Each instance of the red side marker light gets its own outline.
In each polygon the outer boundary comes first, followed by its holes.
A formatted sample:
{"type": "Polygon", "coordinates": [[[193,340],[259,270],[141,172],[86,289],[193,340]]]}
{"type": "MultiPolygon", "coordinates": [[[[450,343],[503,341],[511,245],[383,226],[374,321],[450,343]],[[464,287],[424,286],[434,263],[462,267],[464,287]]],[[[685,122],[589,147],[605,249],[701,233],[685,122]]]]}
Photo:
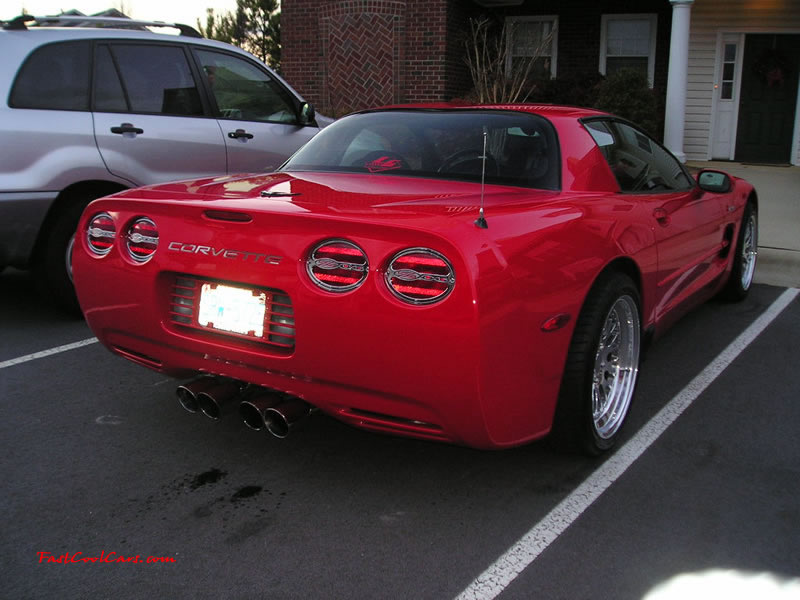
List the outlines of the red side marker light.
{"type": "Polygon", "coordinates": [[[549,318],[541,326],[541,330],[545,332],[551,332],[560,329],[566,325],[570,320],[570,315],[562,313],[549,318]]]}

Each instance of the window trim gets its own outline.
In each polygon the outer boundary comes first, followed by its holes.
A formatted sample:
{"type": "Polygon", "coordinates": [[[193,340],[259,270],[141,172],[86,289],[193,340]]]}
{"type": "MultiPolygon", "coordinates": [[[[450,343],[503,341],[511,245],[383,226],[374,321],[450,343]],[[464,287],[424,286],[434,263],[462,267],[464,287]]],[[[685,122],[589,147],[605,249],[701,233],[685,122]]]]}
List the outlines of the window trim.
{"type": "Polygon", "coordinates": [[[557,76],[558,48],[558,31],[559,19],[558,15],[533,15],[529,16],[512,16],[506,17],[505,23],[506,27],[506,40],[508,51],[506,59],[506,74],[511,70],[511,62],[515,56],[512,54],[513,44],[513,34],[515,26],[520,23],[538,22],[542,23],[549,22],[551,26],[552,35],[550,61],[550,78],[554,80],[557,76]]]}
{"type": "Polygon", "coordinates": [[[657,42],[657,33],[658,15],[655,13],[612,13],[601,15],[601,33],[599,67],[599,71],[602,75],[606,75],[606,69],[608,38],[607,40],[608,26],[608,22],[617,20],[626,21],[649,21],[651,34],[648,61],[647,76],[650,88],[654,87],[655,62],[657,42]]]}

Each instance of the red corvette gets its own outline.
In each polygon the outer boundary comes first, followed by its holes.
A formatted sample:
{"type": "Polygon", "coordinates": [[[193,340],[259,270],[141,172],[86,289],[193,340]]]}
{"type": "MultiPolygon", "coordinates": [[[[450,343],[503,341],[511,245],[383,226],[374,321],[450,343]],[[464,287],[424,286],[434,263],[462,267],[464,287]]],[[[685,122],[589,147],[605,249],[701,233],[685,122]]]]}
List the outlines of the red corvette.
{"type": "Polygon", "coordinates": [[[375,431],[486,448],[515,446],[554,432],[568,444],[598,454],[615,444],[634,395],[642,345],[695,305],[717,294],[741,300],[752,284],[757,244],[757,196],[751,184],[718,171],[701,171],[696,179],[662,146],[629,122],[593,110],[547,106],[481,106],[425,105],[366,111],[345,117],[322,131],[276,172],[180,182],[130,190],[92,202],[83,215],[72,263],[81,308],[96,335],[113,353],[171,376],[195,379],[177,388],[183,407],[216,418],[236,406],[247,424],[284,437],[295,423],[316,409],[352,425],[375,431]]]}

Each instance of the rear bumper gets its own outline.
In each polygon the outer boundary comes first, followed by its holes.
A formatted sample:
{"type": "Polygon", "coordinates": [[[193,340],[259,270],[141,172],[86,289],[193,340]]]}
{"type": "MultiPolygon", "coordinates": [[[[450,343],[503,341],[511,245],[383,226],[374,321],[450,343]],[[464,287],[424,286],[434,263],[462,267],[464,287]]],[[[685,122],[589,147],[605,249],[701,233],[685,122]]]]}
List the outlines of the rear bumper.
{"type": "Polygon", "coordinates": [[[536,278],[515,279],[512,268],[480,239],[469,222],[463,249],[435,233],[392,223],[355,222],[297,214],[299,205],[287,204],[281,213],[255,214],[252,224],[218,224],[193,214],[206,207],[175,203],[130,206],[110,198],[94,202],[85,213],[79,231],[83,231],[90,216],[106,209],[116,224],[118,233],[142,213],[159,222],[159,248],[150,261],[139,265],[127,254],[121,234],[116,237],[112,250],[102,258],[89,253],[86,236],[78,236],[72,269],[80,303],[89,324],[102,343],[121,356],[174,377],[190,377],[198,373],[210,373],[261,385],[299,398],[338,419],[366,429],[481,448],[499,448],[522,444],[547,434],[550,429],[572,326],[546,334],[540,324],[557,313],[577,314],[575,283],[543,287],[540,281],[557,280],[548,262],[537,260],[536,278]],[[170,296],[178,278],[208,279],[241,287],[278,289],[290,297],[295,323],[293,347],[276,347],[175,323],[170,296]],[[452,293],[439,303],[417,306],[404,303],[389,291],[382,275],[390,257],[408,246],[433,248],[451,260],[457,278],[452,293]],[[310,281],[304,259],[318,241],[327,237],[355,239],[369,258],[368,276],[358,288],[341,294],[324,291],[310,281]]]}
{"type": "Polygon", "coordinates": [[[88,323],[103,344],[120,356],[175,378],[189,378],[200,372],[229,377],[296,396],[332,416],[357,427],[387,433],[487,448],[495,446],[483,421],[479,388],[480,370],[477,328],[470,311],[453,310],[457,298],[448,298],[441,307],[407,308],[392,298],[365,290],[366,301],[355,295],[336,297],[299,284],[290,291],[296,322],[296,345],[290,350],[172,323],[168,298],[175,273],[138,268],[134,278],[117,257],[96,261],[80,251],[73,259],[76,288],[88,323]]]}

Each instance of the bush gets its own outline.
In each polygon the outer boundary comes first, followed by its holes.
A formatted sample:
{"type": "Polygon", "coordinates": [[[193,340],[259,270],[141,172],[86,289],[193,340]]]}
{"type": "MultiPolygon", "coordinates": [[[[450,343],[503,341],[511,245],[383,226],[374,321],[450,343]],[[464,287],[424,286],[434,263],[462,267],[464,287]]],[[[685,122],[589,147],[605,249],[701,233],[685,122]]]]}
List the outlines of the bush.
{"type": "Polygon", "coordinates": [[[647,78],[642,73],[632,70],[621,70],[610,75],[596,87],[596,97],[593,104],[595,108],[609,112],[634,122],[656,138],[660,139],[658,100],[655,93],[649,86],[647,78]]]}
{"type": "Polygon", "coordinates": [[[603,76],[598,73],[590,74],[560,76],[555,79],[540,81],[536,82],[534,90],[531,95],[531,101],[539,103],[546,103],[582,107],[593,107],[597,94],[597,87],[603,80],[603,76]]]}

